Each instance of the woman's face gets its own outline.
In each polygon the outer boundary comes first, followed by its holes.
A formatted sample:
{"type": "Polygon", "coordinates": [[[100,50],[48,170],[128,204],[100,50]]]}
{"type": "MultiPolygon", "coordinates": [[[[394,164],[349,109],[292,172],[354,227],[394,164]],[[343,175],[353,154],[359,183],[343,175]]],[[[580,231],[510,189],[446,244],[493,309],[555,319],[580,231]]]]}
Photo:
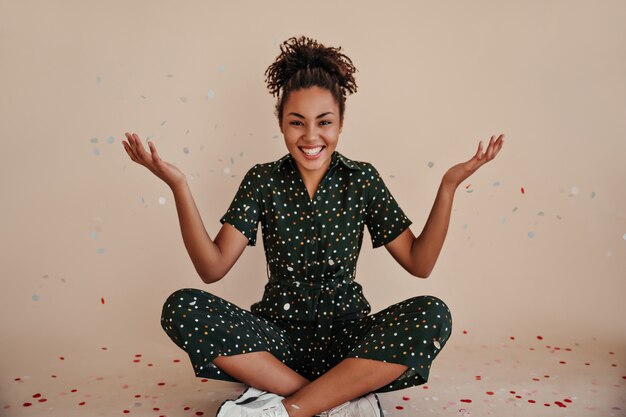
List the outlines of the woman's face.
{"type": "Polygon", "coordinates": [[[291,92],[287,101],[284,105],[282,123],[280,127],[287,147],[293,157],[303,176],[315,173],[324,174],[331,163],[331,157],[336,147],[342,128],[340,121],[338,104],[330,92],[317,86],[291,92]],[[306,155],[302,149],[310,149],[314,152],[320,149],[322,150],[312,155],[306,155]]]}

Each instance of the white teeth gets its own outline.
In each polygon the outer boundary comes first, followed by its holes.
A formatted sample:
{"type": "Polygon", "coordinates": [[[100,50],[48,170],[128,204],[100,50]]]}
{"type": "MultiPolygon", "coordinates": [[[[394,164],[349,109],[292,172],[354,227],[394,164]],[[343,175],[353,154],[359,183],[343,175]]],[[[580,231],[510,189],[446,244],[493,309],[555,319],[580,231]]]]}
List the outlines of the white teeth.
{"type": "Polygon", "coordinates": [[[310,149],[300,148],[302,151],[308,155],[315,155],[319,153],[322,149],[324,147],[317,147],[319,148],[314,148],[310,149]]]}

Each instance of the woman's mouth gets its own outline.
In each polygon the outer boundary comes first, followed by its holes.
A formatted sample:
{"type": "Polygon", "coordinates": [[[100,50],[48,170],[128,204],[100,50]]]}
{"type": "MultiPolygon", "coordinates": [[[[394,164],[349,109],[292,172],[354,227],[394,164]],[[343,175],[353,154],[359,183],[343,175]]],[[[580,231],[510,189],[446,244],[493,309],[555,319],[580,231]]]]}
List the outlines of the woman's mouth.
{"type": "Polygon", "coordinates": [[[308,160],[309,159],[316,159],[321,153],[325,146],[317,146],[319,147],[309,148],[298,147],[308,160]]]}

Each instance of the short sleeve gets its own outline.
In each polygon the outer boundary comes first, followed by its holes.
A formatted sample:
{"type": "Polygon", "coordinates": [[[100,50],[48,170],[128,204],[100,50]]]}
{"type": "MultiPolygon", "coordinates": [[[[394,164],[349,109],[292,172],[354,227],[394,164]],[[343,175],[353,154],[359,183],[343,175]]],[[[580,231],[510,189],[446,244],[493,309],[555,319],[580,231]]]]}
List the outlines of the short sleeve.
{"type": "Polygon", "coordinates": [[[366,222],[372,241],[373,248],[379,247],[392,241],[408,227],[412,224],[412,221],[407,217],[394,198],[376,169],[373,165],[369,164],[369,182],[367,202],[366,222]]]}
{"type": "Polygon", "coordinates": [[[221,225],[227,222],[241,232],[244,236],[248,238],[248,246],[254,246],[256,242],[261,203],[258,198],[259,194],[258,187],[259,180],[256,170],[257,164],[248,170],[241,182],[235,196],[225,214],[220,220],[221,225]]]}

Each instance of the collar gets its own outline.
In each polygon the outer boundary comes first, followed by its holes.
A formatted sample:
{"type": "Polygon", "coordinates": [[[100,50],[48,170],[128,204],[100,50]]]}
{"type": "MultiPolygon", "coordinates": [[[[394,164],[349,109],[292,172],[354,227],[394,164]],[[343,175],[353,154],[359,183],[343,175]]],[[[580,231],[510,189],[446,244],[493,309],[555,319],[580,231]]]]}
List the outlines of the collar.
{"type": "MultiPolygon", "coordinates": [[[[335,150],[331,157],[331,161],[329,169],[340,163],[350,169],[357,170],[361,170],[361,167],[354,161],[348,158],[335,150]]],[[[293,156],[289,153],[276,161],[274,166],[271,171],[272,173],[279,169],[281,166],[289,165],[293,168],[295,168],[295,164],[293,156]]]]}

